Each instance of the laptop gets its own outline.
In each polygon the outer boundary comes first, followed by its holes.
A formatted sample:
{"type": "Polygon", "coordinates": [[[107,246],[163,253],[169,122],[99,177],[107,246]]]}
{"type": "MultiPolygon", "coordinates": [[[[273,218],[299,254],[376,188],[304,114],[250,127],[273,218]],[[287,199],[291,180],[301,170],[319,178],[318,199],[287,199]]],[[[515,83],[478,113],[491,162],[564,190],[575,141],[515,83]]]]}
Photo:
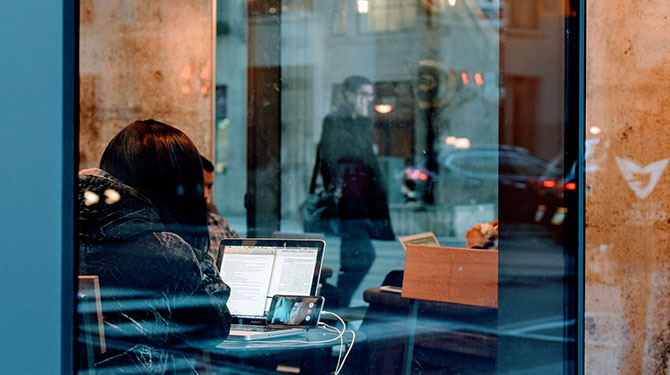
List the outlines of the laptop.
{"type": "Polygon", "coordinates": [[[426,232],[422,233],[416,234],[406,236],[398,237],[398,240],[401,244],[406,251],[407,249],[407,245],[412,244],[427,245],[440,246],[440,244],[433,232],[426,232]]]}
{"type": "Polygon", "coordinates": [[[242,239],[238,238],[221,240],[217,264],[223,281],[231,287],[231,293],[227,306],[233,318],[229,339],[256,340],[298,334],[306,331],[305,327],[267,327],[266,320],[273,295],[290,295],[305,296],[316,295],[325,248],[325,241],[314,239],[242,239]]]}

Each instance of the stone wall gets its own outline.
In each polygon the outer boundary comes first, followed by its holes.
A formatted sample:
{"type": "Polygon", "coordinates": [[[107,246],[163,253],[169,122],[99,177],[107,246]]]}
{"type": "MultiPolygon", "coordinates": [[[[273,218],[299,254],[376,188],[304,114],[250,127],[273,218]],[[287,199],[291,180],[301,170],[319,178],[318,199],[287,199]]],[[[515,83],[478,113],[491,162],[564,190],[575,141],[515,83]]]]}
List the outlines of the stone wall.
{"type": "Polygon", "coordinates": [[[628,1],[587,1],[587,129],[586,277],[586,326],[586,374],[667,374],[670,361],[670,166],[670,3],[666,0],[628,1]]]}
{"type": "Polygon", "coordinates": [[[126,125],[136,120],[152,118],[178,127],[193,140],[204,155],[213,156],[213,102],[214,8],[211,0],[126,1],[81,0],[80,8],[80,168],[97,166],[103,150],[111,138],[126,125]]]}

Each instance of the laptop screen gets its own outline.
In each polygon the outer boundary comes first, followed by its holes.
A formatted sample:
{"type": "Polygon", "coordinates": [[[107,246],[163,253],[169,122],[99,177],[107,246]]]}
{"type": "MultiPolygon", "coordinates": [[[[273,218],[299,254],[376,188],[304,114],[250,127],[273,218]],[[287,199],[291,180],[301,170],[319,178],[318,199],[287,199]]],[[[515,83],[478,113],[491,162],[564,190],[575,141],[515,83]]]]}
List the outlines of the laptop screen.
{"type": "Polygon", "coordinates": [[[272,297],[277,294],[288,295],[316,295],[325,245],[323,240],[254,239],[226,239],[221,242],[220,251],[223,255],[219,267],[223,281],[231,287],[231,294],[227,304],[232,317],[247,320],[264,319],[267,314],[272,297]]]}
{"type": "Polygon", "coordinates": [[[400,237],[398,239],[405,250],[407,250],[407,245],[412,244],[427,245],[440,246],[440,244],[433,232],[425,232],[422,233],[400,237]]]}

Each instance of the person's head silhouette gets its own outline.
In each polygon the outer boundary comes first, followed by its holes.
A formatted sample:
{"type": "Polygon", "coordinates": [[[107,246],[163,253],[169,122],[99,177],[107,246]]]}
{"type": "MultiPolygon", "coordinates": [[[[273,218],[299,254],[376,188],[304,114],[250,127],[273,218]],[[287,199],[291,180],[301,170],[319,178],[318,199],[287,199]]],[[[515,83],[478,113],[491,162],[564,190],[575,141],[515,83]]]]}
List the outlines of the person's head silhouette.
{"type": "Polygon", "coordinates": [[[360,76],[350,76],[344,80],[342,87],[342,91],[345,103],[347,107],[351,112],[353,117],[365,117],[369,116],[369,111],[370,105],[374,99],[374,90],[372,82],[367,78],[360,76]]]}

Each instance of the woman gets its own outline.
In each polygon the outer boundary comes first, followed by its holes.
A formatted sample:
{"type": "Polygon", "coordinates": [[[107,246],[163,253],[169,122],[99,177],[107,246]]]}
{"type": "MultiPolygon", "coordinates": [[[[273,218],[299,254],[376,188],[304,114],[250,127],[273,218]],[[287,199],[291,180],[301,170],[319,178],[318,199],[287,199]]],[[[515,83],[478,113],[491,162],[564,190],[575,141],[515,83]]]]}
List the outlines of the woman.
{"type": "Polygon", "coordinates": [[[220,342],[227,337],[231,319],[226,303],[231,290],[220,279],[207,253],[208,241],[206,206],[203,194],[203,173],[198,149],[186,135],[174,127],[152,120],[131,123],[113,138],[103,153],[99,169],[82,170],[79,174],[79,275],[98,275],[102,294],[107,350],[96,362],[96,368],[101,371],[156,374],[173,373],[177,368],[192,367],[187,350],[209,339],[220,342]]]}

